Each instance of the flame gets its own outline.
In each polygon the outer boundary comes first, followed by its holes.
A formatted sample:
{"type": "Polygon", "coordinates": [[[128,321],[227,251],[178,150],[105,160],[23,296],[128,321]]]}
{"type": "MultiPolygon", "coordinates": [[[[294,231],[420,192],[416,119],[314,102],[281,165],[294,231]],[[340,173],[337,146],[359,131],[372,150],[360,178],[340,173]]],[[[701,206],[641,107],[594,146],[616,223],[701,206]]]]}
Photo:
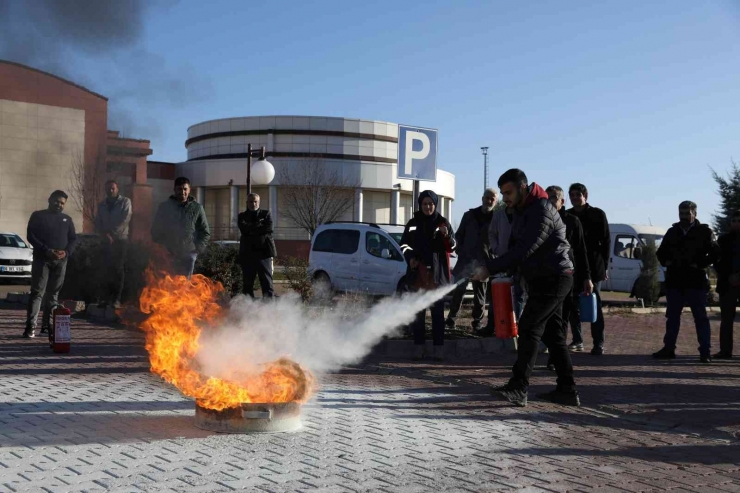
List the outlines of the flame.
{"type": "Polygon", "coordinates": [[[258,403],[305,402],[314,390],[315,382],[312,374],[297,363],[285,358],[259,365],[262,373],[233,373],[223,378],[202,375],[198,370],[195,356],[199,348],[199,337],[203,326],[207,329],[214,327],[223,316],[225,311],[217,301],[224,291],[223,285],[200,275],[193,275],[190,281],[185,276],[155,275],[153,270],[149,269],[146,274],[147,284],[140,297],[140,310],[149,316],[140,326],[146,333],[146,348],[150,356],[151,371],[177,387],[183,394],[195,398],[201,407],[217,410],[236,407],[243,403],[258,403]]]}

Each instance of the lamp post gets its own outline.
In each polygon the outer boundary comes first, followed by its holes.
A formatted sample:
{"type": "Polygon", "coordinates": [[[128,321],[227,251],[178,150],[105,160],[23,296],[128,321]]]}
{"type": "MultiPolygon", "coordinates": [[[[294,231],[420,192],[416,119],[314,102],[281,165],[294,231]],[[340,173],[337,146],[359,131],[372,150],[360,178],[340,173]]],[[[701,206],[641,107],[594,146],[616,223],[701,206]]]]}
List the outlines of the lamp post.
{"type": "Polygon", "coordinates": [[[482,153],[484,157],[484,191],[488,188],[489,184],[489,177],[488,154],[488,147],[481,147],[482,153]]]}
{"type": "Polygon", "coordinates": [[[263,146],[258,149],[252,149],[252,145],[248,143],[247,150],[247,173],[246,186],[248,196],[251,192],[252,176],[253,170],[255,184],[264,185],[268,184],[273,180],[275,173],[274,167],[265,157],[265,147],[263,146]],[[252,168],[252,157],[256,157],[259,158],[255,165],[254,171],[252,168]]]}

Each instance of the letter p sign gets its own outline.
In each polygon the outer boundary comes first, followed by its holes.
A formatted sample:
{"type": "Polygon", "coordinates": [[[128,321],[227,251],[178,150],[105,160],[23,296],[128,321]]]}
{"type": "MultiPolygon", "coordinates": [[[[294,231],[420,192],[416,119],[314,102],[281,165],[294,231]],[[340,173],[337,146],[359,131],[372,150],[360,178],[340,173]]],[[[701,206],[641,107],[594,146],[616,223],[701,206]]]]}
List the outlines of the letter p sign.
{"type": "Polygon", "coordinates": [[[428,181],[436,181],[437,130],[399,126],[398,161],[398,178],[428,181]]]}

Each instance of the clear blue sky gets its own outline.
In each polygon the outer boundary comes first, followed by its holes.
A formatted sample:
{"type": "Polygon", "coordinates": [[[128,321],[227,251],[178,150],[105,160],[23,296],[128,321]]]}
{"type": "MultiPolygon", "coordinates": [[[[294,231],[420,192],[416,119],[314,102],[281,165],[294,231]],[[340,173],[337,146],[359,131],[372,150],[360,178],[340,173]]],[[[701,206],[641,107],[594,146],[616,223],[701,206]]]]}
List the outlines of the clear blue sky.
{"type": "Polygon", "coordinates": [[[604,208],[611,222],[651,223],[666,226],[677,220],[677,203],[688,198],[698,203],[700,220],[709,221],[719,202],[709,166],[725,173],[733,159],[740,161],[740,4],[735,1],[672,1],[412,2],[249,2],[221,0],[205,2],[187,1],[150,11],[142,42],[147,50],[162,57],[162,66],[182,73],[182,82],[197,87],[185,103],[142,107],[140,116],[161,126],[161,132],[153,138],[154,160],[183,161],[187,126],[204,120],[245,115],[295,114],[355,117],[439,128],[439,166],[458,177],[453,219],[457,222],[464,211],[478,205],[482,189],[482,146],[488,146],[494,185],[501,171],[518,166],[542,186],[580,181],[589,187],[591,204],[604,208]]]}

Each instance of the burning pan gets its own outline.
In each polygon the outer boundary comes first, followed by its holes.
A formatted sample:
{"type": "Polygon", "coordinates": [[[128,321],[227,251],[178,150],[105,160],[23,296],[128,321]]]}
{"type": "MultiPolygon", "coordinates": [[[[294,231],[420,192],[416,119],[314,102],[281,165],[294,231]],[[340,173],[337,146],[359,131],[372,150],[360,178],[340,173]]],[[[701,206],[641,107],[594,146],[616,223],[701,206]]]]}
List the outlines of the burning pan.
{"type": "Polygon", "coordinates": [[[199,428],[220,433],[263,433],[296,431],[301,428],[300,413],[300,404],[296,402],[278,403],[245,403],[239,407],[226,409],[218,411],[201,407],[196,401],[195,425],[199,428]]]}

